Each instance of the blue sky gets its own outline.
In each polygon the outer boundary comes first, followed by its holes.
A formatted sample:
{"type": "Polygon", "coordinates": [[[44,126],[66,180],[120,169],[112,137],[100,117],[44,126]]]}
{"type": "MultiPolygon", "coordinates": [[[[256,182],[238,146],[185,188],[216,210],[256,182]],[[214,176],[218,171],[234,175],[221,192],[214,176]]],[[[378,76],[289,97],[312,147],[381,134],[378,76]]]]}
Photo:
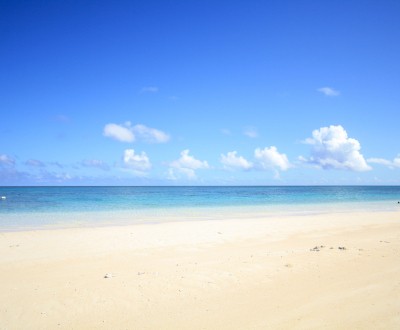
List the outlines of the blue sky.
{"type": "Polygon", "coordinates": [[[62,1],[0,1],[0,185],[255,185],[340,184],[400,184],[400,1],[62,1]]]}

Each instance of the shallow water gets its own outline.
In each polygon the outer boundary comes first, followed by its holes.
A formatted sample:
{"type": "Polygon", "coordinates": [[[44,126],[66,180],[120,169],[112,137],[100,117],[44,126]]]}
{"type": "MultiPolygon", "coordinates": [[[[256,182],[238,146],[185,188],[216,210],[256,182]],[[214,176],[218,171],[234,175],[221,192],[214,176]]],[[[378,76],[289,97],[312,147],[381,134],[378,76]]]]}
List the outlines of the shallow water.
{"type": "Polygon", "coordinates": [[[256,187],[251,187],[0,187],[0,196],[6,196],[5,200],[0,200],[0,230],[33,229],[47,227],[67,227],[137,223],[150,223],[177,220],[188,221],[232,217],[251,213],[266,216],[281,214],[302,214],[353,211],[395,211],[400,209],[400,186],[296,186],[256,187]]]}

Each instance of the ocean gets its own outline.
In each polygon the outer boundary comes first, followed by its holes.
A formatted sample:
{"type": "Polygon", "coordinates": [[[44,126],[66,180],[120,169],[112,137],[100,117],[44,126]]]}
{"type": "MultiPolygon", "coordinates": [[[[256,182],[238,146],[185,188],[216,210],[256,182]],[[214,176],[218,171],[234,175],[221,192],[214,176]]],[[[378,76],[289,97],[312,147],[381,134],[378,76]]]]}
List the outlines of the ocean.
{"type": "Polygon", "coordinates": [[[292,214],[300,214],[346,211],[400,211],[400,186],[238,186],[208,187],[198,186],[164,187],[0,187],[0,203],[0,231],[63,227],[109,225],[117,225],[129,223],[149,223],[179,220],[204,220],[222,217],[228,213],[232,215],[256,212],[260,215],[270,216],[277,213],[292,214]]]}

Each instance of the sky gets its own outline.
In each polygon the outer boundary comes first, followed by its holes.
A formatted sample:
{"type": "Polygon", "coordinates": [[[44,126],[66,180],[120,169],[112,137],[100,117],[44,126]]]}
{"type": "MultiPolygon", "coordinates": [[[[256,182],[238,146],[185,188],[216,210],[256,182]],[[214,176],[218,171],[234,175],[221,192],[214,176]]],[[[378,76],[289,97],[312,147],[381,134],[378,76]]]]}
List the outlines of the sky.
{"type": "Polygon", "coordinates": [[[0,0],[0,185],[355,185],[400,185],[400,0],[298,1],[210,1],[206,0],[146,1],[40,1],[0,0]]]}

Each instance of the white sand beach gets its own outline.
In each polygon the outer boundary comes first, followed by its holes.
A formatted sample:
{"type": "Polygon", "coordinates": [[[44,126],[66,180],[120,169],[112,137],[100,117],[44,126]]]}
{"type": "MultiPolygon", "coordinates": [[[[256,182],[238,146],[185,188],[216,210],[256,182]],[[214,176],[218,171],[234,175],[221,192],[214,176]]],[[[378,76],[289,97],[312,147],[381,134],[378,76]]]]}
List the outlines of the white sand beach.
{"type": "Polygon", "coordinates": [[[184,221],[156,224],[109,227],[43,230],[0,233],[0,329],[400,329],[400,212],[342,213],[265,218],[249,214],[247,218],[231,220],[228,213],[224,220],[184,221]]]}

